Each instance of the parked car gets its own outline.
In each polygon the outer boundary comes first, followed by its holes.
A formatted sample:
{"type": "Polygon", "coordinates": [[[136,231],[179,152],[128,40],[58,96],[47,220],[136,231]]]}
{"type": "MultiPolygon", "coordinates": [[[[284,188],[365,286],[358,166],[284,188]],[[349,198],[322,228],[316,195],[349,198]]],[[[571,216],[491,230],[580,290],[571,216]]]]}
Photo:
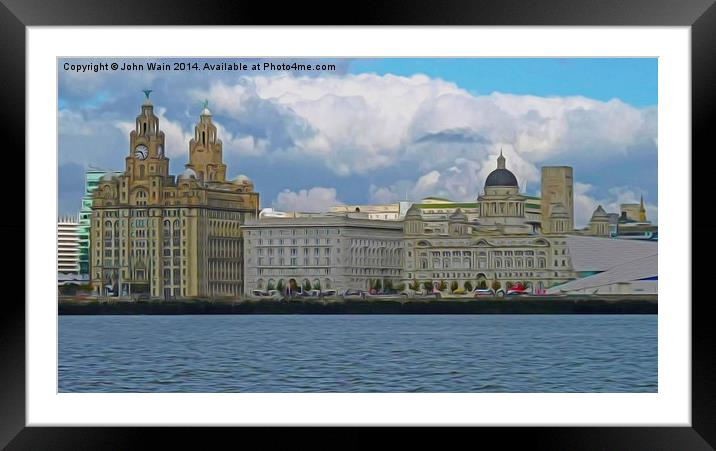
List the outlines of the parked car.
{"type": "Polygon", "coordinates": [[[516,284],[509,288],[508,289],[506,293],[508,296],[521,295],[529,295],[530,291],[525,288],[521,283],[516,283],[516,284]]]}
{"type": "Polygon", "coordinates": [[[366,292],[361,290],[347,289],[348,290],[344,290],[341,294],[341,296],[345,298],[348,297],[356,297],[365,298],[366,294],[366,292]]]}
{"type": "Polygon", "coordinates": [[[251,294],[253,298],[260,299],[269,299],[276,300],[281,299],[282,296],[278,290],[270,290],[266,291],[262,290],[252,290],[251,294]]]}
{"type": "Polygon", "coordinates": [[[473,293],[475,297],[486,296],[495,296],[495,291],[491,289],[487,288],[477,288],[473,290],[473,293]]]}

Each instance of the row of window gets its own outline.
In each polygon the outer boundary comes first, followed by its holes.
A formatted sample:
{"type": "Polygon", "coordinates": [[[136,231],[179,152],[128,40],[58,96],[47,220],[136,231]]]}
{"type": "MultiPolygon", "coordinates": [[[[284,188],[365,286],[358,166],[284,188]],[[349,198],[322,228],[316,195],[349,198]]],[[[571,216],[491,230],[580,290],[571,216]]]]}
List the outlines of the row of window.
{"type": "Polygon", "coordinates": [[[306,229],[292,229],[288,230],[284,229],[280,230],[250,230],[245,233],[249,236],[272,236],[317,235],[336,235],[340,234],[340,229],[335,228],[329,229],[319,229],[310,228],[306,229]]]}

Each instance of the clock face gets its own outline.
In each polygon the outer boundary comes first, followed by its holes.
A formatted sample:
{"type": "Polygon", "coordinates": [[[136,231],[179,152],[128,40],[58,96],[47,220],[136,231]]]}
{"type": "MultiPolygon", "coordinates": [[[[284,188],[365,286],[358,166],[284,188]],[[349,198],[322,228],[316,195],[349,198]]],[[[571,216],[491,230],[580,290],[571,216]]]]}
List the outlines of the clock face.
{"type": "Polygon", "coordinates": [[[148,151],[147,147],[143,145],[140,145],[135,148],[135,158],[142,160],[146,159],[148,155],[148,151]]]}
{"type": "Polygon", "coordinates": [[[157,148],[158,156],[161,158],[165,157],[164,156],[164,150],[162,145],[159,145],[157,148]]]}

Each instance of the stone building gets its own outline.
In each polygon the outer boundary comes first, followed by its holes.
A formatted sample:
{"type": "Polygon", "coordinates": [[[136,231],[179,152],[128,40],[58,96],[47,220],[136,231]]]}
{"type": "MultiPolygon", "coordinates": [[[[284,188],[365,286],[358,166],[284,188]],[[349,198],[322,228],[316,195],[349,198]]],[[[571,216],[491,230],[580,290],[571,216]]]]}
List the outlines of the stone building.
{"type": "Polygon", "coordinates": [[[243,250],[241,225],[246,219],[256,217],[259,206],[259,197],[247,176],[239,176],[230,181],[226,179],[226,167],[223,163],[221,141],[218,137],[211,113],[205,106],[195,127],[195,135],[189,145],[189,160],[183,173],[177,177],[169,175],[169,161],[165,152],[165,138],[147,91],[146,97],[129,138],[129,153],[125,159],[125,170],[119,175],[108,173],[101,177],[93,193],[90,238],[90,273],[93,286],[101,294],[124,295],[143,293],[155,297],[196,297],[235,296],[241,293],[243,284],[243,250]]]}
{"type": "Polygon", "coordinates": [[[551,233],[545,236],[526,213],[525,204],[527,198],[519,194],[519,188],[516,177],[506,168],[505,159],[501,154],[497,161],[497,168],[487,177],[483,194],[478,197],[478,216],[476,220],[470,218],[459,209],[449,216],[424,215],[416,204],[407,212],[404,222],[405,258],[405,282],[411,284],[454,287],[466,289],[478,287],[508,286],[520,282],[536,290],[541,290],[573,279],[574,275],[564,234],[551,233]]]}
{"type": "Polygon", "coordinates": [[[367,290],[371,288],[397,286],[403,278],[403,256],[402,223],[398,221],[378,220],[354,217],[350,214],[316,214],[293,217],[265,217],[258,220],[248,220],[243,226],[245,242],[245,293],[250,294],[254,289],[265,290],[277,289],[283,292],[304,288],[311,289],[356,289],[367,290]]]}
{"type": "Polygon", "coordinates": [[[541,172],[541,189],[542,231],[547,234],[552,233],[570,233],[574,228],[573,177],[573,169],[568,166],[543,166],[541,172]]]}

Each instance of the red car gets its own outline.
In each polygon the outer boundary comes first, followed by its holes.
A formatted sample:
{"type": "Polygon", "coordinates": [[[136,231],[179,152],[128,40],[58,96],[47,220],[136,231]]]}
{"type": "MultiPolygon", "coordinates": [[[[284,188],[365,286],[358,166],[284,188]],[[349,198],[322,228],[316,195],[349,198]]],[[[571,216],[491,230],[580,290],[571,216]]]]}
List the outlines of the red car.
{"type": "Polygon", "coordinates": [[[506,294],[509,296],[510,295],[527,295],[531,294],[529,290],[527,290],[521,283],[517,283],[508,289],[506,294]]]}

